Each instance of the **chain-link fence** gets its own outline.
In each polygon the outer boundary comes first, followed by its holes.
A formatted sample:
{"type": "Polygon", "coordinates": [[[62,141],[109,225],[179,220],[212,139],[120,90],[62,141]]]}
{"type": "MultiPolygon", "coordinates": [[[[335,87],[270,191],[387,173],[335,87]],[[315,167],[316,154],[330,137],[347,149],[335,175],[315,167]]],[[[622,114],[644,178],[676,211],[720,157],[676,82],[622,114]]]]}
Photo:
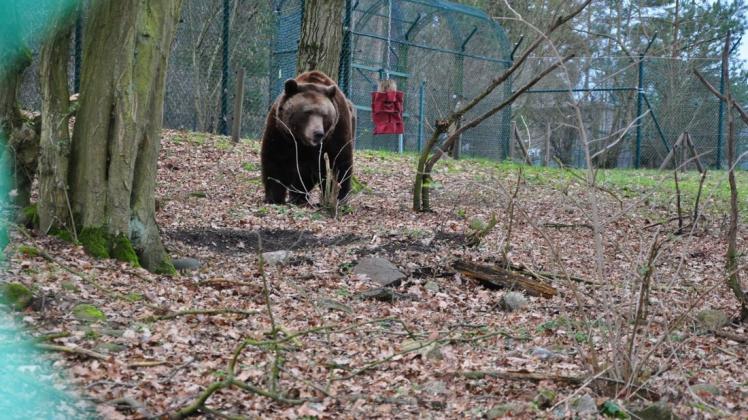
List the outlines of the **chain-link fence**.
{"type": "MultiPolygon", "coordinates": [[[[356,141],[356,148],[417,151],[432,132],[432,122],[447,115],[466,99],[472,98],[497,75],[509,66],[511,48],[502,28],[479,10],[451,3],[414,0],[360,0],[346,2],[344,43],[341,55],[340,85],[357,108],[359,119],[356,141]],[[404,113],[405,131],[402,137],[395,135],[374,135],[371,119],[371,93],[377,90],[379,81],[387,77],[394,79],[399,89],[405,93],[404,113]]],[[[280,0],[275,2],[277,34],[274,44],[271,77],[275,78],[271,95],[280,94],[283,79],[295,75],[297,46],[300,35],[303,0],[280,0]]],[[[498,158],[504,157],[509,131],[510,110],[487,119],[480,127],[466,133],[461,140],[461,150],[464,155],[498,158]]],[[[479,107],[464,117],[468,119],[498,104],[509,92],[509,84],[494,93],[479,107]]]]}
{"type": "MultiPolygon", "coordinates": [[[[577,127],[580,117],[597,167],[658,167],[681,133],[688,131],[705,166],[725,168],[727,109],[692,75],[695,67],[718,89],[721,72],[719,59],[690,59],[615,57],[578,58],[552,74],[513,104],[512,109],[498,114],[462,136],[461,155],[500,159],[511,157],[522,161],[526,152],[536,164],[560,162],[577,167],[586,165],[583,140],[577,127]]],[[[438,0],[347,0],[339,82],[359,110],[358,148],[417,151],[432,132],[434,122],[477,94],[511,64],[511,46],[501,27],[479,10],[438,0]],[[405,93],[405,135],[373,135],[370,111],[371,93],[387,73],[405,93]]],[[[282,88],[283,81],[296,74],[296,58],[303,12],[303,0],[185,0],[169,63],[164,118],[164,127],[207,132],[227,133],[232,121],[237,70],[245,69],[242,136],[256,138],[261,135],[268,106],[282,88]]],[[[39,40],[32,40],[34,63],[26,73],[20,95],[21,105],[28,109],[41,109],[38,78],[39,40]]],[[[82,0],[82,12],[71,41],[70,78],[71,92],[76,90],[88,0],[82,0]]],[[[515,89],[556,59],[551,57],[532,58],[512,82],[515,89]]],[[[495,105],[512,92],[507,83],[464,119],[468,120],[495,105]]],[[[748,151],[748,129],[738,123],[738,156],[748,151]]],[[[744,157],[739,167],[748,169],[748,157],[744,157]]]]}
{"type": "MultiPolygon", "coordinates": [[[[535,161],[551,164],[558,162],[575,167],[586,166],[585,137],[596,166],[612,168],[659,167],[682,134],[687,132],[703,165],[718,168],[725,166],[726,116],[724,106],[694,75],[695,68],[716,88],[720,88],[721,65],[719,59],[692,59],[621,57],[603,57],[599,58],[580,58],[569,62],[566,68],[554,72],[514,104],[514,119],[518,126],[518,134],[513,142],[522,141],[524,147],[535,161]],[[586,133],[579,132],[580,118],[586,133]]],[[[535,58],[529,62],[515,84],[536,74],[554,58],[535,58]]],[[[748,149],[748,136],[744,130],[738,137],[738,153],[748,149]]],[[[511,155],[519,160],[522,147],[511,155]]],[[[748,158],[739,164],[744,169],[748,168],[748,158]]]]}

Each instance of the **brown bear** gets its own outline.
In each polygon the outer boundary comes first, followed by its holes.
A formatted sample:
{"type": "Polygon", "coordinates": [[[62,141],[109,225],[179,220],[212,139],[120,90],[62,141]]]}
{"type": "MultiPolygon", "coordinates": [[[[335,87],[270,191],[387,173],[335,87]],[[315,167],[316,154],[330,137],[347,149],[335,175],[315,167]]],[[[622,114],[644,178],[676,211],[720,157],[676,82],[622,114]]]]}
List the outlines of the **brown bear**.
{"type": "Polygon", "coordinates": [[[296,204],[309,203],[310,193],[317,184],[325,181],[327,176],[323,155],[327,154],[335,179],[340,185],[338,200],[344,200],[349,193],[352,174],[355,121],[355,109],[333,80],[320,71],[309,71],[285,82],[284,91],[271,106],[267,119],[262,141],[261,155],[262,177],[265,190],[265,202],[273,204],[284,204],[288,190],[290,202],[296,204]]]}

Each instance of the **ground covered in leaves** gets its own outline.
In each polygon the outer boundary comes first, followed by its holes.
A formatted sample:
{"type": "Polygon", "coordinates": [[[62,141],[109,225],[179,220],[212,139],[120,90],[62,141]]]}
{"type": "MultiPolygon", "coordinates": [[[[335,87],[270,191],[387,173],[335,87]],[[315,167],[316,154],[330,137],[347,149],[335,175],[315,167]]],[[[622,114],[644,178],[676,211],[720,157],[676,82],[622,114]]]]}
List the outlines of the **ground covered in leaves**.
{"type": "MultiPolygon", "coordinates": [[[[603,183],[601,189],[587,189],[582,172],[527,169],[519,179],[516,166],[475,161],[439,162],[432,197],[433,213],[417,214],[410,210],[415,157],[372,152],[356,152],[356,176],[363,186],[335,219],[312,207],[263,205],[257,142],[229,143],[225,138],[166,131],[159,167],[158,219],[166,245],[174,258],[194,258],[201,264],[174,277],[158,276],[116,261],[91,259],[80,247],[58,239],[16,231],[8,251],[8,278],[32,288],[33,304],[19,315],[33,334],[46,337],[46,350],[84,350],[51,353],[84,398],[94,402],[100,416],[133,418],[192,413],[206,418],[220,415],[340,418],[383,417],[472,418],[628,415],[658,400],[682,417],[748,417],[748,355],[745,326],[730,324],[738,305],[724,283],[725,195],[710,186],[701,197],[703,215],[691,224],[692,199],[684,197],[685,225],[679,235],[673,196],[650,185],[603,183]],[[514,264],[545,275],[558,294],[551,298],[527,296],[527,306],[508,312],[500,302],[506,291],[490,289],[453,268],[457,260],[504,266],[504,255],[514,264]],[[355,271],[356,262],[368,256],[384,257],[406,275],[389,294],[370,298],[377,285],[355,271]],[[642,281],[649,269],[652,274],[646,316],[634,326],[642,281]],[[468,237],[489,222],[493,213],[499,222],[477,247],[467,247],[468,237]],[[603,262],[595,259],[593,201],[601,218],[603,262]],[[281,262],[260,268],[260,252],[281,251],[281,262]],[[219,389],[204,401],[196,400],[212,386],[219,389]],[[597,366],[598,379],[589,377],[592,366],[597,366]],[[626,376],[626,366],[633,366],[638,373],[626,376]],[[637,378],[628,388],[620,379],[637,378]],[[660,249],[649,259],[654,241],[660,249]]],[[[745,227],[739,236],[741,249],[747,249],[745,227]]],[[[715,171],[709,181],[726,178],[715,171]]],[[[652,173],[664,181],[672,175],[652,173]]]]}

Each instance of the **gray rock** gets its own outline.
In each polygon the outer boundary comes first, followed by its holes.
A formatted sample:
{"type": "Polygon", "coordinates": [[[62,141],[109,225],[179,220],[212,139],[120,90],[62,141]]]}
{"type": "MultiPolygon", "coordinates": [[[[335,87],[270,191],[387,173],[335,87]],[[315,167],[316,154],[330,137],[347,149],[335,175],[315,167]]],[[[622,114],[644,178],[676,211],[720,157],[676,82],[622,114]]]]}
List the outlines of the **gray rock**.
{"type": "Polygon", "coordinates": [[[399,285],[402,280],[407,277],[400,271],[392,263],[385,259],[377,257],[366,257],[361,259],[353,269],[352,273],[356,275],[364,275],[382,287],[394,287],[399,285]]]}
{"type": "Polygon", "coordinates": [[[322,298],[317,301],[316,304],[319,308],[335,310],[351,314],[353,313],[353,309],[346,305],[332,299],[322,298]]]}
{"type": "Polygon", "coordinates": [[[576,399],[572,404],[571,407],[576,414],[580,416],[585,416],[596,415],[598,410],[595,400],[588,393],[576,399]]]}
{"type": "Polygon", "coordinates": [[[712,330],[716,330],[728,324],[729,323],[729,319],[728,315],[724,312],[719,310],[710,309],[706,309],[699,312],[696,316],[697,319],[702,328],[712,331],[712,330]]]}
{"type": "Polygon", "coordinates": [[[551,360],[557,358],[559,355],[556,353],[542,347],[535,347],[530,355],[543,361],[551,360]]]}
{"type": "Polygon", "coordinates": [[[265,263],[270,266],[276,265],[283,264],[288,261],[292,254],[291,251],[283,250],[268,252],[263,253],[262,256],[265,263]]]}
{"type": "Polygon", "coordinates": [[[433,395],[437,395],[446,394],[447,392],[446,384],[441,381],[432,381],[427,383],[423,386],[423,390],[427,393],[433,395]]]}
{"type": "Polygon", "coordinates": [[[174,266],[177,271],[189,271],[196,270],[202,266],[202,262],[198,260],[193,258],[186,257],[182,258],[174,259],[172,262],[174,266]]]}
{"type": "Polygon", "coordinates": [[[632,412],[634,418],[638,418],[642,420],[677,420],[680,418],[675,415],[670,407],[666,404],[662,402],[658,402],[649,406],[642,410],[632,412]]]}
{"type": "Polygon", "coordinates": [[[523,308],[527,305],[527,300],[523,293],[517,292],[506,292],[502,297],[499,303],[499,306],[501,310],[510,312],[519,310],[523,308]]]}
{"type": "Polygon", "coordinates": [[[424,286],[424,288],[432,292],[437,293],[440,291],[439,285],[436,282],[432,281],[428,281],[424,286]]]}

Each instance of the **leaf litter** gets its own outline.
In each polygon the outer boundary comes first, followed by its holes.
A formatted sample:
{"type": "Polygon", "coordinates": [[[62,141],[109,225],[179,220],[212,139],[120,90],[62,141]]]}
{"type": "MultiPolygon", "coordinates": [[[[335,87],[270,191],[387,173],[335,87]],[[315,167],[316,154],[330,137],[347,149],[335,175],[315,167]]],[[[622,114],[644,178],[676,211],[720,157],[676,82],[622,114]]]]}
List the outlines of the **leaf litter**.
{"type": "MultiPolygon", "coordinates": [[[[104,354],[103,361],[77,352],[50,355],[104,417],[139,418],[172,414],[195,401],[211,384],[225,379],[234,351],[243,340],[252,341],[237,358],[234,379],[298,403],[289,403],[232,387],[213,393],[197,415],[211,417],[217,412],[250,417],[490,417],[496,413],[527,418],[553,415],[553,405],[592,391],[553,377],[585,377],[588,364],[581,350],[587,342],[606,355],[605,338],[612,326],[603,318],[593,325],[581,325],[576,313],[583,310],[595,320],[611,303],[634,314],[627,304],[637,292],[636,276],[654,233],[641,229],[655,217],[668,218],[668,205],[652,205],[632,197],[619,201],[604,193],[596,197],[607,221],[604,239],[607,301],[596,298],[596,286],[554,279],[559,294],[549,299],[528,296],[526,308],[511,313],[499,310],[502,292],[485,289],[475,280],[458,275],[451,265],[458,259],[497,264],[506,249],[512,263],[539,270],[593,279],[596,266],[590,228],[539,228],[543,223],[586,224],[588,191],[577,182],[525,180],[519,189],[511,236],[507,247],[506,208],[515,173],[493,164],[462,161],[436,166],[432,213],[417,214],[410,210],[414,157],[357,151],[356,176],[366,187],[335,220],[310,207],[264,205],[257,142],[249,141],[226,147],[227,138],[214,136],[196,144],[187,132],[165,131],[158,176],[158,222],[171,256],[195,258],[203,264],[176,277],[158,276],[120,262],[90,258],[80,247],[48,237],[15,233],[6,269],[9,278],[29,286],[43,301],[21,314],[28,327],[39,335],[60,335],[49,343],[104,354]],[[351,274],[357,260],[369,255],[386,258],[408,276],[391,292],[409,299],[361,299],[357,297],[377,288],[367,278],[351,274]],[[499,224],[475,248],[464,245],[472,220],[494,214],[501,215],[499,224]],[[287,263],[264,267],[273,319],[269,318],[258,254],[282,249],[294,253],[287,263]],[[475,372],[535,372],[548,379],[526,381],[475,372]],[[91,305],[104,315],[85,319],[74,316],[76,305],[91,305]],[[13,250],[21,246],[36,247],[51,257],[13,250]],[[555,401],[537,404],[537,395],[555,394],[555,401]]],[[[699,308],[719,309],[731,315],[736,305],[723,283],[723,219],[713,214],[692,237],[672,240],[657,261],[649,318],[639,338],[644,348],[653,348],[660,335],[668,333],[667,343],[655,350],[645,386],[669,402],[680,416],[730,416],[738,418],[748,416],[748,352],[744,344],[697,329],[695,317],[687,317],[674,331],[665,330],[699,293],[699,308]],[[693,384],[714,384],[719,393],[691,392],[693,384]]],[[[724,330],[745,337],[745,327],[729,325],[724,330]]],[[[612,397],[596,395],[599,408],[612,397]]],[[[618,400],[623,407],[640,403],[618,400]]]]}

